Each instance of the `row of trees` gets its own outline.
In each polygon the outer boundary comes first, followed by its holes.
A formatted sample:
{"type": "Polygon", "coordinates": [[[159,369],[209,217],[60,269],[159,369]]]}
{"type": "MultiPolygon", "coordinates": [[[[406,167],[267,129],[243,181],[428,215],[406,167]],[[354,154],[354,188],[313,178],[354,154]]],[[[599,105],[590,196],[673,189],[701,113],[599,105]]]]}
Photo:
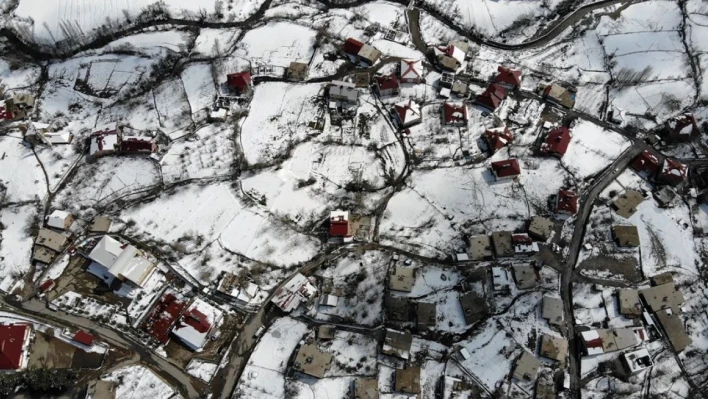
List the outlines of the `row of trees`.
{"type": "Polygon", "coordinates": [[[16,392],[22,390],[26,390],[32,393],[55,394],[59,394],[64,392],[75,384],[78,374],[75,370],[65,369],[34,368],[12,373],[0,373],[0,397],[7,397],[16,392]]]}

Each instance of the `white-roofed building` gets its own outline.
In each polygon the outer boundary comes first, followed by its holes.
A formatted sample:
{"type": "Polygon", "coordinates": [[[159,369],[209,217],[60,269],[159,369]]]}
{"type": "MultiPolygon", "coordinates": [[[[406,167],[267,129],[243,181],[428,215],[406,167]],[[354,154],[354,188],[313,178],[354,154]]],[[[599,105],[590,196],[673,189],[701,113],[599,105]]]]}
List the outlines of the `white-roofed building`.
{"type": "Polygon", "coordinates": [[[199,351],[204,345],[210,334],[221,321],[223,317],[223,311],[216,307],[198,298],[197,297],[182,315],[180,319],[176,324],[172,331],[173,335],[181,341],[192,350],[199,351]]]}
{"type": "Polygon", "coordinates": [[[104,268],[89,269],[101,274],[107,273],[116,278],[122,281],[129,281],[138,286],[142,286],[156,266],[148,259],[135,247],[131,245],[122,243],[107,235],[106,234],[92,250],[88,257],[104,268]]]}
{"type": "Polygon", "coordinates": [[[120,142],[120,127],[115,123],[96,128],[89,138],[90,143],[89,146],[89,156],[96,158],[105,155],[111,154],[118,151],[120,142]]]}
{"type": "Polygon", "coordinates": [[[299,273],[289,280],[284,286],[277,290],[271,301],[282,310],[286,312],[289,312],[296,309],[303,303],[307,303],[314,298],[317,293],[316,287],[303,275],[299,273]]]}
{"type": "Polygon", "coordinates": [[[58,210],[56,210],[47,217],[47,225],[50,227],[63,230],[68,230],[71,226],[74,220],[73,216],[69,212],[58,210]]]}

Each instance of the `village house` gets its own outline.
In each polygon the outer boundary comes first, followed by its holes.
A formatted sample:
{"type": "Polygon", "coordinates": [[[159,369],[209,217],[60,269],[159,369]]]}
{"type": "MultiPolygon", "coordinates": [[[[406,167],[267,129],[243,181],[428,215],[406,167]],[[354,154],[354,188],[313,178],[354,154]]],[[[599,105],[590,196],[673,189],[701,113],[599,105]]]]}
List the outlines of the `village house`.
{"type": "Polygon", "coordinates": [[[329,222],[330,222],[329,233],[330,242],[338,242],[345,243],[352,242],[353,238],[350,230],[349,217],[349,212],[345,211],[331,211],[329,222]]]}
{"type": "Polygon", "coordinates": [[[270,300],[284,312],[290,312],[296,309],[302,305],[307,305],[311,304],[318,292],[316,288],[309,279],[301,274],[299,273],[294,276],[284,285],[275,292],[274,297],[270,300]]]}
{"type": "Polygon", "coordinates": [[[544,357],[557,361],[561,363],[565,363],[568,352],[568,341],[564,338],[563,338],[546,334],[541,335],[541,344],[539,354],[544,357]]]}
{"type": "Polygon", "coordinates": [[[616,198],[612,201],[611,208],[618,214],[624,218],[628,218],[632,216],[636,211],[638,206],[644,201],[644,196],[639,192],[635,190],[630,189],[615,197],[616,198]]]}
{"type": "Polygon", "coordinates": [[[523,350],[521,355],[517,361],[514,370],[512,374],[513,378],[519,381],[532,381],[536,379],[538,369],[541,365],[541,363],[534,355],[527,351],[523,350]]]}
{"type": "Polygon", "coordinates": [[[547,136],[545,141],[541,144],[540,153],[543,155],[553,156],[557,158],[562,158],[565,154],[571,140],[571,132],[569,128],[565,127],[559,127],[550,131],[547,136]]]}
{"type": "Polygon", "coordinates": [[[479,235],[477,236],[471,236],[469,239],[469,245],[468,254],[470,259],[475,261],[484,260],[488,260],[493,258],[493,253],[491,239],[488,235],[479,235]]]}
{"type": "Polygon", "coordinates": [[[494,253],[497,258],[511,257],[515,255],[513,244],[512,232],[506,231],[495,231],[497,232],[492,232],[491,237],[492,245],[494,253]]]}
{"type": "Polygon", "coordinates": [[[511,288],[511,279],[508,270],[505,268],[496,266],[491,268],[492,274],[492,285],[494,291],[501,291],[508,292],[511,288]]]}
{"type": "Polygon", "coordinates": [[[401,332],[387,328],[381,352],[386,355],[397,357],[405,360],[409,359],[412,342],[413,338],[411,334],[406,332],[401,332]]]}
{"type": "Polygon", "coordinates": [[[546,241],[552,237],[554,230],[554,223],[551,219],[541,216],[533,216],[529,222],[528,233],[532,238],[542,241],[546,241]]]}
{"type": "Polygon", "coordinates": [[[455,73],[443,72],[440,76],[439,82],[439,86],[444,87],[451,88],[455,80],[455,73]]]}
{"type": "Polygon", "coordinates": [[[184,310],[187,306],[187,302],[177,292],[171,291],[165,294],[158,300],[145,318],[141,325],[141,329],[150,336],[153,340],[161,345],[166,345],[170,340],[170,333],[173,327],[178,320],[184,310]]]}
{"type": "Polygon", "coordinates": [[[700,131],[694,115],[690,113],[686,113],[677,117],[667,120],[664,127],[664,135],[666,140],[672,142],[685,142],[690,141],[700,136],[700,131]]]}
{"type": "Polygon", "coordinates": [[[420,382],[420,367],[410,366],[404,369],[399,369],[395,371],[395,385],[394,390],[401,393],[415,395],[420,395],[421,391],[420,382]]]}
{"type": "Polygon", "coordinates": [[[491,171],[494,176],[496,181],[507,180],[511,180],[517,177],[521,174],[520,166],[517,159],[507,159],[507,160],[492,162],[490,168],[491,171]]]}
{"type": "Polygon", "coordinates": [[[411,292],[413,286],[415,282],[415,268],[404,267],[400,266],[394,266],[391,270],[389,274],[389,289],[396,291],[405,292],[411,292]]]}
{"type": "Polygon", "coordinates": [[[657,176],[657,182],[673,186],[677,186],[684,182],[687,176],[688,166],[674,159],[666,158],[657,176]]]}
{"type": "Polygon", "coordinates": [[[72,215],[68,212],[59,210],[54,210],[47,218],[47,226],[50,227],[62,230],[69,230],[73,223],[74,219],[72,215]]]}
{"type": "Polygon", "coordinates": [[[543,296],[542,314],[542,318],[548,320],[549,324],[557,326],[562,326],[564,319],[563,303],[561,299],[553,297],[547,296],[543,296]]]}
{"type": "Polygon", "coordinates": [[[316,337],[321,341],[330,341],[334,339],[336,335],[336,329],[334,326],[330,325],[320,325],[317,330],[316,337]]]}
{"type": "Polygon", "coordinates": [[[314,342],[306,342],[300,346],[292,366],[294,370],[316,378],[323,378],[329,368],[333,358],[332,354],[320,350],[314,342]]]}
{"type": "Polygon", "coordinates": [[[481,297],[473,291],[468,292],[460,295],[459,300],[461,307],[462,307],[466,325],[470,325],[480,320],[489,314],[488,306],[484,298],[481,297]]]}
{"type": "Polygon", "coordinates": [[[493,112],[498,108],[507,96],[507,90],[503,86],[494,83],[489,85],[485,91],[476,98],[475,103],[493,112]]]}
{"type": "Polygon", "coordinates": [[[580,343],[585,354],[589,356],[595,355],[627,349],[638,345],[647,340],[648,336],[644,328],[639,327],[637,328],[621,328],[608,330],[603,329],[584,331],[580,333],[580,343]]]}
{"type": "Polygon", "coordinates": [[[87,257],[95,263],[88,269],[91,273],[105,280],[107,285],[111,286],[115,278],[123,282],[129,282],[138,287],[142,287],[155,268],[154,262],[145,257],[142,252],[132,245],[122,243],[108,235],[104,235],[91,251],[87,257]]]}
{"type": "Polygon", "coordinates": [[[639,155],[634,159],[631,165],[634,170],[641,175],[645,177],[649,177],[654,176],[659,169],[660,163],[658,156],[654,152],[650,150],[645,150],[639,155]]]}
{"type": "Polygon", "coordinates": [[[357,55],[358,59],[362,62],[371,66],[376,63],[379,59],[381,57],[382,53],[374,47],[367,44],[363,44],[357,55]]]}
{"type": "Polygon", "coordinates": [[[240,94],[244,94],[250,91],[253,85],[251,73],[247,71],[243,71],[237,73],[227,74],[227,85],[230,89],[235,91],[240,94]]]}
{"type": "Polygon", "coordinates": [[[636,226],[616,225],[612,227],[612,235],[615,242],[619,247],[637,247],[640,245],[640,241],[638,231],[636,226]]]}
{"type": "Polygon", "coordinates": [[[395,115],[397,119],[399,125],[399,129],[404,129],[421,123],[422,119],[422,115],[421,111],[420,106],[411,99],[398,103],[394,105],[395,115]]]}
{"type": "Polygon", "coordinates": [[[177,322],[171,333],[192,351],[199,351],[205,344],[214,327],[219,324],[223,316],[223,312],[219,309],[201,299],[197,298],[192,303],[177,322]]]}
{"type": "Polygon", "coordinates": [[[382,97],[391,96],[397,96],[400,92],[400,85],[398,79],[393,73],[389,75],[379,76],[375,77],[376,87],[380,96],[382,97]]]}
{"type": "Polygon", "coordinates": [[[111,219],[105,216],[98,216],[94,218],[94,219],[89,229],[90,233],[103,233],[107,232],[110,228],[111,224],[111,219]]]}
{"type": "Polygon", "coordinates": [[[646,348],[643,348],[635,351],[626,352],[621,355],[621,359],[629,374],[635,375],[648,368],[652,366],[653,364],[651,356],[646,348]]]}
{"type": "Polygon", "coordinates": [[[29,345],[31,334],[31,329],[30,325],[22,323],[17,323],[13,324],[0,324],[0,370],[6,371],[19,370],[27,367],[29,359],[29,345]]]}
{"type": "Polygon", "coordinates": [[[401,83],[410,83],[417,84],[421,83],[422,79],[423,68],[421,60],[408,60],[405,59],[401,60],[399,69],[400,73],[400,79],[401,83]]]}
{"type": "Polygon", "coordinates": [[[652,286],[658,286],[666,284],[672,284],[674,283],[673,276],[671,272],[664,272],[650,277],[650,282],[652,286]]]}
{"type": "Polygon", "coordinates": [[[538,243],[534,242],[528,234],[522,234],[512,234],[512,242],[514,249],[515,255],[532,255],[539,252],[539,248],[538,243]]]}
{"type": "Polygon", "coordinates": [[[106,125],[97,128],[89,135],[89,157],[96,158],[106,155],[112,154],[118,151],[119,149],[120,138],[122,131],[121,127],[116,123],[106,125]]]}
{"type": "Polygon", "coordinates": [[[444,54],[438,54],[437,59],[440,66],[444,71],[455,72],[460,66],[459,62],[455,58],[448,56],[444,54]]]}
{"type": "Polygon", "coordinates": [[[639,293],[645,304],[648,311],[653,312],[657,312],[663,309],[669,309],[674,313],[680,313],[680,307],[685,301],[683,294],[678,290],[676,288],[673,282],[668,283],[651,287],[639,290],[639,293]]]}
{"type": "Polygon", "coordinates": [[[638,290],[634,289],[619,289],[618,292],[619,309],[619,313],[625,317],[632,319],[640,317],[643,313],[638,290]]]}
{"type": "Polygon", "coordinates": [[[357,56],[357,55],[362,48],[364,44],[360,41],[353,38],[347,38],[343,44],[342,49],[345,53],[355,56],[357,56]]]}
{"type": "Polygon", "coordinates": [[[22,93],[13,96],[5,100],[3,115],[3,119],[18,120],[22,120],[28,118],[30,112],[34,109],[35,99],[31,94],[26,93],[22,93]]]}
{"type": "Polygon", "coordinates": [[[330,101],[338,101],[351,104],[356,104],[358,101],[358,91],[355,84],[347,82],[339,81],[332,81],[328,86],[328,94],[330,101]]]}
{"type": "MultiPolygon", "coordinates": [[[[461,42],[457,42],[457,46],[451,42],[448,46],[440,46],[435,48],[437,53],[444,56],[449,57],[455,60],[457,65],[455,69],[459,68],[465,61],[466,55],[466,51],[459,47],[461,42]]],[[[469,49],[469,45],[465,44],[469,49]]]]}
{"type": "Polygon", "coordinates": [[[48,229],[40,229],[35,240],[35,246],[33,254],[33,259],[37,260],[43,263],[51,263],[58,253],[62,251],[69,243],[69,238],[64,235],[48,229]]]}
{"type": "Polygon", "coordinates": [[[353,389],[353,399],[379,399],[379,395],[378,378],[365,378],[359,377],[354,380],[353,389]]]}
{"type": "Polygon", "coordinates": [[[491,155],[495,153],[509,144],[513,140],[513,136],[511,132],[507,126],[502,126],[485,130],[483,137],[488,147],[488,150],[491,155]]]}
{"type": "Polygon", "coordinates": [[[657,203],[659,207],[664,208],[668,208],[673,206],[678,195],[670,186],[665,186],[653,192],[653,196],[657,203]]]}
{"type": "Polygon", "coordinates": [[[384,299],[384,304],[386,308],[386,313],[388,321],[399,322],[406,322],[411,321],[411,317],[410,313],[409,302],[407,297],[403,297],[393,296],[389,294],[384,299]]]}
{"type": "Polygon", "coordinates": [[[569,87],[567,88],[555,83],[547,86],[543,91],[543,95],[547,100],[567,108],[572,109],[575,105],[577,89],[574,87],[569,87]]]}
{"type": "Polygon", "coordinates": [[[687,334],[683,323],[678,314],[669,309],[664,309],[657,312],[656,313],[657,318],[672,347],[677,353],[681,352],[692,343],[692,339],[687,334]]]}
{"type": "Polygon", "coordinates": [[[576,215],[578,211],[579,205],[579,195],[569,190],[560,189],[556,197],[555,206],[555,212],[558,214],[562,214],[572,216],[576,215]]]}
{"type": "Polygon", "coordinates": [[[468,86],[468,84],[462,81],[458,80],[456,80],[452,85],[451,89],[450,89],[452,93],[459,97],[463,98],[467,96],[468,86]]]}
{"type": "Polygon", "coordinates": [[[287,78],[293,80],[302,81],[307,79],[309,66],[305,63],[297,62],[292,61],[287,69],[287,78]]]}
{"type": "Polygon", "coordinates": [[[150,154],[158,151],[158,146],[154,139],[146,136],[122,136],[120,139],[120,143],[119,147],[122,154],[132,154],[136,155],[143,154],[150,154]]]}
{"type": "Polygon", "coordinates": [[[417,329],[420,331],[426,330],[430,328],[435,328],[436,324],[437,317],[436,308],[436,303],[417,302],[417,329]]]}
{"type": "Polygon", "coordinates": [[[443,124],[449,126],[466,127],[468,120],[468,111],[466,105],[463,103],[455,103],[445,102],[442,108],[442,112],[443,124]]]}
{"type": "Polygon", "coordinates": [[[525,290],[530,289],[536,287],[539,277],[538,273],[536,271],[533,266],[527,265],[512,266],[515,281],[518,289],[521,290],[525,290]]]}
{"type": "Polygon", "coordinates": [[[499,65],[497,72],[498,72],[494,79],[494,83],[498,84],[504,87],[508,90],[517,90],[520,88],[522,77],[522,72],[518,70],[513,70],[499,65]]]}

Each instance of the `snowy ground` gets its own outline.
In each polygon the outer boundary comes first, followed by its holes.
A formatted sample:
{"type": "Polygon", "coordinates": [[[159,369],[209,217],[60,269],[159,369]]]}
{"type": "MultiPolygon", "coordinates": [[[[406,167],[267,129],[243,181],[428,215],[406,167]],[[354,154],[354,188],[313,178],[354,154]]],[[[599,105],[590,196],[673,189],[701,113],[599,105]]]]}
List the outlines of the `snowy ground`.
{"type": "Polygon", "coordinates": [[[165,399],[180,398],[181,396],[171,387],[150,370],[142,366],[129,366],[124,368],[116,370],[102,377],[103,380],[113,381],[117,383],[115,390],[117,398],[146,399],[165,399]]]}

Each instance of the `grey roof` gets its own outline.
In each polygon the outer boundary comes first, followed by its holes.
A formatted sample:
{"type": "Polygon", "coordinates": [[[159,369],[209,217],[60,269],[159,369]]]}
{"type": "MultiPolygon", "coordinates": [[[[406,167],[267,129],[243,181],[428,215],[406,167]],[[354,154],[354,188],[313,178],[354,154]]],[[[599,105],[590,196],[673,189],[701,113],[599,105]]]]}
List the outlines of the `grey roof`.
{"type": "Polygon", "coordinates": [[[538,281],[535,269],[531,266],[525,265],[520,266],[515,266],[512,268],[514,273],[514,278],[516,282],[517,288],[523,290],[532,288],[536,286],[538,281]]]}
{"type": "Polygon", "coordinates": [[[53,261],[57,254],[56,252],[44,247],[40,246],[35,246],[33,253],[33,259],[34,259],[40,262],[49,264],[53,261]]]}
{"type": "Polygon", "coordinates": [[[472,260],[479,260],[488,259],[493,256],[491,240],[490,236],[484,235],[480,235],[476,236],[471,236],[469,239],[469,247],[468,254],[472,260]]]}
{"type": "Polygon", "coordinates": [[[620,289],[618,292],[619,308],[621,315],[633,317],[640,316],[642,313],[642,308],[639,297],[639,291],[635,289],[620,289]]]}
{"type": "Polygon", "coordinates": [[[404,292],[410,292],[415,282],[415,268],[409,268],[398,266],[393,267],[389,276],[389,288],[392,290],[404,292]]]}
{"type": "Polygon", "coordinates": [[[545,217],[539,216],[534,216],[530,221],[528,230],[528,234],[534,238],[540,240],[544,241],[548,240],[551,236],[553,232],[554,224],[553,220],[545,217]]]}
{"type": "Polygon", "coordinates": [[[519,380],[534,380],[536,377],[537,371],[541,364],[541,362],[532,354],[524,350],[522,354],[516,363],[513,373],[513,377],[519,380]]]}
{"type": "Polygon", "coordinates": [[[680,305],[685,301],[684,297],[681,292],[676,289],[673,283],[669,283],[661,285],[639,290],[641,296],[646,304],[647,308],[650,312],[657,312],[662,309],[670,308],[674,313],[678,313],[680,305]]]}
{"type": "Polygon", "coordinates": [[[320,340],[329,340],[334,339],[336,331],[336,327],[329,325],[322,325],[318,327],[317,336],[320,340]]]}
{"type": "Polygon", "coordinates": [[[665,186],[659,190],[654,192],[653,195],[656,200],[660,206],[664,207],[668,206],[672,204],[677,195],[675,191],[669,186],[665,186]]]}
{"type": "Polygon", "coordinates": [[[403,358],[407,358],[407,354],[410,350],[412,343],[412,336],[410,333],[397,331],[389,329],[387,329],[382,350],[382,353],[403,358]]]}
{"type": "Polygon", "coordinates": [[[463,310],[465,319],[467,325],[470,325],[480,320],[489,313],[488,306],[485,300],[474,292],[471,291],[459,296],[460,304],[463,310]]]}
{"type": "Polygon", "coordinates": [[[678,314],[670,312],[666,310],[663,310],[656,313],[658,320],[667,336],[672,347],[677,352],[681,352],[693,342],[686,332],[683,323],[678,314]]]}
{"type": "Polygon", "coordinates": [[[435,327],[437,318],[436,305],[435,303],[431,303],[419,302],[417,306],[417,323],[418,329],[426,329],[431,327],[435,327]]]}
{"type": "Polygon", "coordinates": [[[405,322],[409,321],[409,303],[408,298],[404,297],[396,297],[388,295],[385,299],[385,303],[387,316],[389,320],[394,321],[401,322],[405,322]]]}
{"type": "Polygon", "coordinates": [[[657,286],[669,283],[673,283],[673,277],[671,273],[672,272],[664,272],[650,277],[650,282],[651,280],[652,285],[657,286]]]}
{"type": "Polygon", "coordinates": [[[396,370],[395,375],[395,391],[397,392],[413,394],[420,394],[420,367],[407,367],[409,368],[396,370]]]}
{"type": "Polygon", "coordinates": [[[514,256],[515,254],[512,237],[512,233],[507,231],[500,231],[496,232],[493,232],[491,236],[492,244],[494,252],[497,257],[505,257],[514,256]]]}
{"type": "Polygon", "coordinates": [[[563,304],[562,300],[554,297],[544,296],[543,299],[542,317],[548,320],[549,323],[553,325],[561,325],[564,319],[563,304]]]}

